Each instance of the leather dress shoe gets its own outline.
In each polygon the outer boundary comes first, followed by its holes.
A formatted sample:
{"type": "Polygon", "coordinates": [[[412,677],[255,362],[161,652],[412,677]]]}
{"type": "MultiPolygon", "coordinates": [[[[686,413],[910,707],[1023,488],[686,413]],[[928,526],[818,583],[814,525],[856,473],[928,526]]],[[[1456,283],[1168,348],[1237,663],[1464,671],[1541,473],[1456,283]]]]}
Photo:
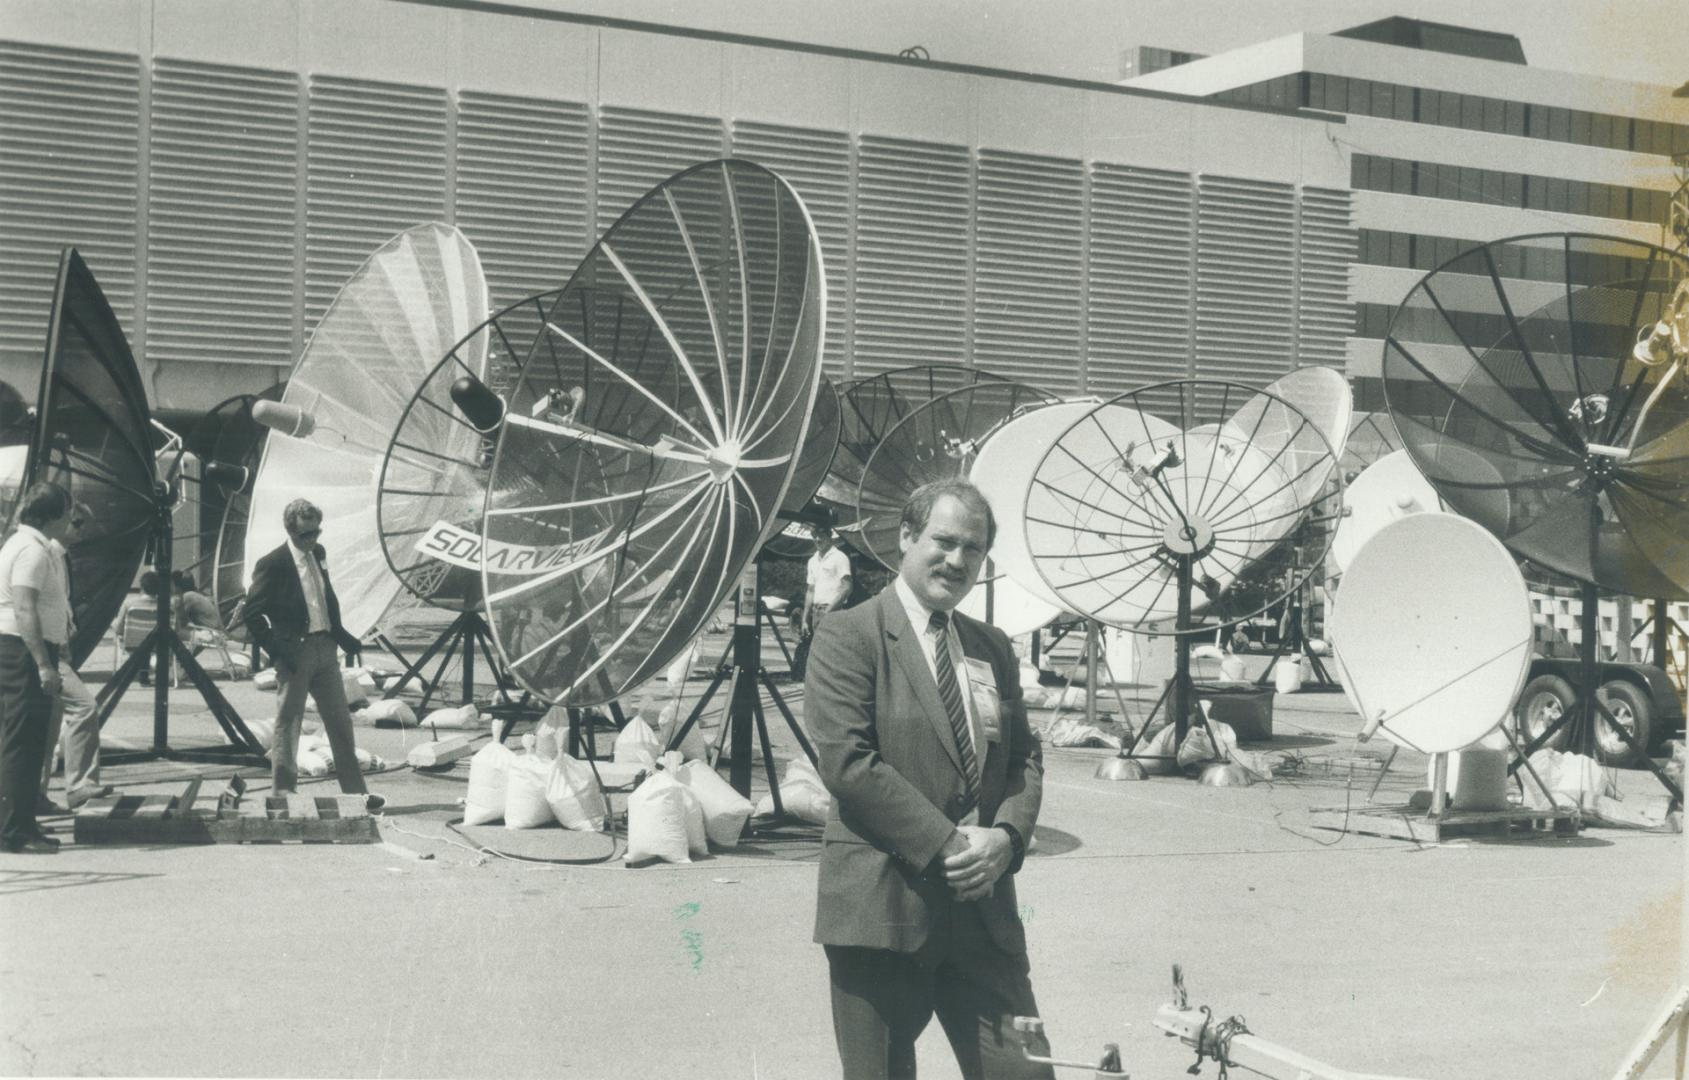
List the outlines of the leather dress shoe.
{"type": "Polygon", "coordinates": [[[8,853],[23,854],[56,854],[60,847],[58,840],[42,835],[36,835],[19,840],[8,840],[0,843],[0,849],[8,853]]]}
{"type": "Polygon", "coordinates": [[[365,809],[369,812],[373,813],[382,811],[386,804],[386,800],[384,796],[372,793],[365,793],[365,809]]]}
{"type": "Polygon", "coordinates": [[[61,816],[70,813],[67,808],[51,801],[49,797],[43,794],[38,796],[35,805],[35,815],[40,816],[61,816]]]}

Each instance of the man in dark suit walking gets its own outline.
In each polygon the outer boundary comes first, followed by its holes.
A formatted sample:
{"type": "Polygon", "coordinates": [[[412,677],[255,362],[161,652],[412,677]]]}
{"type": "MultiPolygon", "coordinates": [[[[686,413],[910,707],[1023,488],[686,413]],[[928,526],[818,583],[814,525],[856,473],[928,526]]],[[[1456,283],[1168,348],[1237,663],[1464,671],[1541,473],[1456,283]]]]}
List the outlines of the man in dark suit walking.
{"type": "Polygon", "coordinates": [[[976,487],[960,479],[922,486],[903,509],[900,535],[901,567],[895,582],[871,601],[825,620],[812,647],[806,690],[806,718],[834,806],[823,836],[815,938],[827,951],[836,1039],[847,1079],[915,1076],[915,1041],[936,1012],[965,1077],[1051,1077],[1052,1071],[1027,1061],[1008,1018],[1037,1014],[1014,886],[1041,805],[1042,759],[1020,699],[1018,664],[1003,632],[953,611],[975,583],[995,531],[990,507],[976,487]]]}
{"type": "Polygon", "coordinates": [[[307,692],[315,702],[331,748],[342,792],[365,795],[369,810],[380,810],[386,801],[379,795],[368,794],[356,756],[351,720],[342,680],[336,645],[352,656],[361,651],[360,642],[342,627],[339,604],[325,566],[326,552],[320,543],[322,512],[306,499],[295,499],[283,509],[283,523],[289,540],[257,561],[243,614],[253,641],[274,658],[278,679],[278,708],[272,758],[272,795],[294,794],[297,782],[297,752],[307,692]]]}

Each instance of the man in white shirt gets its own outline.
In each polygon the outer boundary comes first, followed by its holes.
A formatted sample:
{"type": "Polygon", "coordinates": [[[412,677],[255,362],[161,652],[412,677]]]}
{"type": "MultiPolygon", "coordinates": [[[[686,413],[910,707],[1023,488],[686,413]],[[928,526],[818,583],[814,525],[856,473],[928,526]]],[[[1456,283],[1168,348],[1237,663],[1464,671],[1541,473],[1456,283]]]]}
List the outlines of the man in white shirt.
{"type": "Polygon", "coordinates": [[[289,540],[257,561],[243,614],[254,641],[274,658],[278,679],[278,707],[272,756],[272,795],[293,794],[297,784],[297,750],[307,693],[315,702],[334,757],[336,774],[343,792],[364,795],[370,811],[384,807],[384,797],[368,793],[357,758],[350,714],[344,692],[336,646],[353,655],[360,651],[360,642],[342,627],[339,605],[326,568],[326,551],[321,544],[322,512],[306,499],[295,499],[283,509],[283,522],[289,540]]]}
{"type": "Polygon", "coordinates": [[[844,604],[850,594],[852,586],[851,565],[848,556],[836,544],[836,539],[831,528],[825,525],[817,525],[813,530],[816,547],[806,566],[806,591],[800,627],[805,636],[812,635],[826,613],[844,604]]]}
{"type": "Polygon", "coordinates": [[[43,834],[36,819],[50,719],[60,692],[59,657],[70,637],[71,615],[63,560],[53,551],[53,542],[62,542],[68,533],[72,502],[68,490],[50,481],[31,484],[21,497],[16,531],[0,547],[0,850],[12,853],[47,854],[57,852],[58,841],[43,834]]]}

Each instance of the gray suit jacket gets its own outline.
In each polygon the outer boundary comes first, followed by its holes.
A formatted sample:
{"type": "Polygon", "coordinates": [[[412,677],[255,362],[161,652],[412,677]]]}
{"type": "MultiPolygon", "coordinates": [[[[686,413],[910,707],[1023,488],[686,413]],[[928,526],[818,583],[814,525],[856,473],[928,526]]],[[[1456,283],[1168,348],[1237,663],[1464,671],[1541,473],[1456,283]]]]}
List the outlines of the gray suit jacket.
{"type": "MultiPolygon", "coordinates": [[[[962,814],[965,791],[960,755],[941,698],[914,631],[893,587],[888,587],[871,601],[823,620],[812,647],[806,682],[805,720],[819,754],[819,771],[834,800],[824,833],[814,936],[818,943],[914,952],[957,904],[934,861],[962,814]]],[[[982,753],[980,824],[1008,823],[1030,842],[1041,801],[1041,750],[1027,723],[1015,657],[1006,635],[994,627],[955,613],[953,624],[965,656],[990,662],[1000,698],[1001,736],[982,753]]],[[[977,903],[993,938],[1010,954],[1025,954],[1025,940],[1012,885],[1018,862],[998,881],[993,895],[977,903]]]]}

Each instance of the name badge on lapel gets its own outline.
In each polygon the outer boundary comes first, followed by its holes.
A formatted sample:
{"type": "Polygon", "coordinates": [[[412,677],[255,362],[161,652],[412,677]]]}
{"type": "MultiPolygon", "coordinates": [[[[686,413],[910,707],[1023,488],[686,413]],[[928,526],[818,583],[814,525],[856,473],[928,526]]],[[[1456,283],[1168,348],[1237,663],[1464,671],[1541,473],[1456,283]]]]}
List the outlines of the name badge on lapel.
{"type": "Polygon", "coordinates": [[[993,668],[987,661],[969,657],[963,657],[967,668],[971,695],[975,711],[983,730],[985,740],[989,743],[1001,742],[1000,701],[993,668]]]}

